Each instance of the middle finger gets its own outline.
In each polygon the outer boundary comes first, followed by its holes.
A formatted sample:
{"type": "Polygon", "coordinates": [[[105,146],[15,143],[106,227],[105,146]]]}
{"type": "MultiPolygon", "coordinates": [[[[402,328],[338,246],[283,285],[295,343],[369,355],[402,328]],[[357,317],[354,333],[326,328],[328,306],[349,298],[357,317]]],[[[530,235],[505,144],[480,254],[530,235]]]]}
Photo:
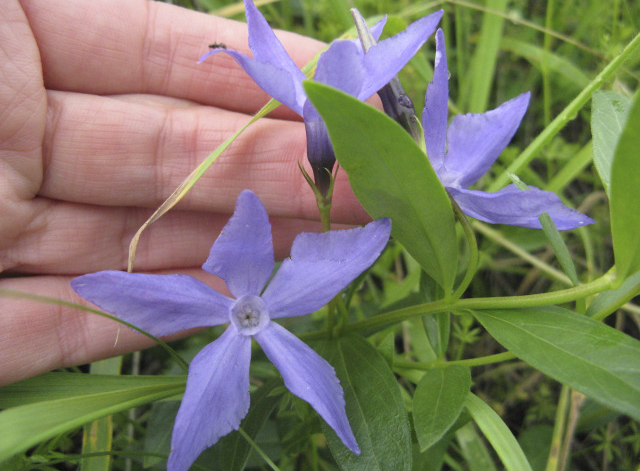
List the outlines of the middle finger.
{"type": "MultiPolygon", "coordinates": [[[[71,202],[115,206],[158,207],[205,157],[250,119],[244,114],[187,103],[177,106],[175,101],[158,99],[155,104],[143,103],[122,99],[55,91],[48,91],[49,107],[44,147],[45,172],[40,196],[71,202]]],[[[315,199],[299,172],[298,163],[305,161],[306,139],[303,123],[264,118],[253,125],[230,146],[208,171],[181,204],[182,209],[230,213],[241,190],[248,188],[259,193],[272,216],[308,219],[319,219],[315,199]]],[[[369,219],[353,195],[342,172],[336,185],[333,216],[337,223],[358,224],[369,219]]]]}

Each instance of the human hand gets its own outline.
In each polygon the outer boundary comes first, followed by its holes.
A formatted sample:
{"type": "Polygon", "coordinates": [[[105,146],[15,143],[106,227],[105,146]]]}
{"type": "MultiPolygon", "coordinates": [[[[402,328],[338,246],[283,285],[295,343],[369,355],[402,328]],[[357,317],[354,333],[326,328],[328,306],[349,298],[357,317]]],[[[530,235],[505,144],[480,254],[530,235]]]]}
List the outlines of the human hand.
{"type": "MultiPolygon", "coordinates": [[[[0,27],[0,241],[0,289],[16,290],[82,303],[68,285],[73,276],[108,269],[126,269],[129,243],[136,230],[206,156],[246,122],[269,99],[229,57],[217,57],[201,65],[195,62],[212,42],[248,53],[246,24],[193,12],[162,3],[138,0],[104,0],[88,4],[79,0],[7,0],[3,7],[3,21],[0,27]]],[[[199,269],[212,243],[232,211],[237,195],[247,187],[258,193],[272,217],[276,256],[286,256],[293,237],[303,230],[318,230],[316,201],[296,168],[306,152],[304,125],[290,112],[282,107],[241,135],[177,207],[143,233],[136,260],[136,271],[190,273],[220,288],[220,280],[207,278],[199,269]]],[[[56,368],[80,364],[150,346],[150,341],[110,320],[71,308],[0,295],[0,386],[56,368]]],[[[362,223],[368,219],[341,175],[335,187],[333,220],[345,224],[362,223]]],[[[319,42],[286,32],[278,35],[298,65],[305,65],[323,46],[319,42]]]]}

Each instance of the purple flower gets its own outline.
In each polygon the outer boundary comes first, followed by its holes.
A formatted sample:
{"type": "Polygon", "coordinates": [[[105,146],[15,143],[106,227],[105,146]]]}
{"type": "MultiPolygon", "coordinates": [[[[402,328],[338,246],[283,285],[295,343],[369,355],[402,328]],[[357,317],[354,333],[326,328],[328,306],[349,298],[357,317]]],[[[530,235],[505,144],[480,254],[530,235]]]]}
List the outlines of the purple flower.
{"type": "Polygon", "coordinates": [[[513,137],[528,107],[530,93],[524,93],[493,110],[480,114],[466,114],[456,116],[447,129],[448,113],[448,71],[443,31],[439,29],[436,34],[436,55],[433,81],[428,86],[423,114],[423,125],[427,152],[432,165],[443,184],[465,214],[485,222],[531,228],[541,228],[538,216],[548,212],[559,230],[571,229],[596,222],[591,218],[565,206],[557,195],[531,186],[528,191],[520,190],[514,185],[510,185],[494,193],[466,189],[486,173],[513,137]]]}
{"type": "MultiPolygon", "coordinates": [[[[200,62],[214,54],[223,53],[230,54],[264,91],[303,117],[307,131],[308,155],[317,185],[324,195],[329,187],[329,176],[335,162],[335,157],[324,122],[306,96],[302,84],[306,77],[285,50],[266,21],[251,0],[244,0],[249,31],[249,45],[254,57],[250,58],[236,51],[217,47],[201,57],[200,62]]],[[[323,53],[318,62],[314,80],[333,86],[362,100],[366,100],[387,84],[409,61],[434,31],[443,13],[438,11],[413,23],[404,31],[377,44],[365,54],[359,41],[342,40],[336,41],[323,53]]],[[[386,19],[373,26],[373,34],[376,39],[380,36],[386,19]]]]}
{"type": "Polygon", "coordinates": [[[355,453],[361,453],[346,416],[343,391],[332,367],[314,351],[272,319],[305,315],[321,308],[376,260],[388,240],[392,224],[387,218],[375,221],[362,228],[322,233],[302,233],[297,236],[291,248],[291,258],[285,260],[266,288],[274,267],[274,256],[270,225],[265,208],[253,192],[246,190],[240,194],[233,215],[214,244],[202,269],[223,279],[235,299],[222,295],[195,278],[185,275],[154,275],[104,271],[79,277],[71,282],[73,289],[85,299],[156,336],[164,336],[192,328],[231,324],[219,338],[204,348],[193,360],[190,366],[185,394],[174,426],[168,471],[187,471],[202,451],[239,426],[249,407],[249,368],[251,352],[251,338],[255,339],[283,376],[285,385],[291,392],[309,403],[335,431],[345,445],[355,453]]]}

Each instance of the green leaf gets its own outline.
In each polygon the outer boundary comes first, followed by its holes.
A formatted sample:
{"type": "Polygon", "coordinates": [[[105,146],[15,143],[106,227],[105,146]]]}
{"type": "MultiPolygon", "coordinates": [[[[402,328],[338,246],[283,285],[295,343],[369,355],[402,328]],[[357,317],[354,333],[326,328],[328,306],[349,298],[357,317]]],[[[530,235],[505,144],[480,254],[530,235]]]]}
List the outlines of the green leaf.
{"type": "MultiPolygon", "coordinates": [[[[33,403],[12,408],[0,412],[0,462],[35,445],[40,442],[76,428],[92,420],[147,403],[184,393],[184,384],[176,383],[172,385],[163,384],[137,387],[100,393],[86,394],[33,403]]],[[[94,375],[76,375],[83,376],[94,378],[94,375]]]]}
{"type": "Polygon", "coordinates": [[[506,11],[508,0],[486,0],[485,6],[492,11],[486,11],[483,15],[480,37],[474,51],[471,68],[467,76],[466,83],[470,85],[471,94],[469,104],[468,111],[478,113],[486,111],[494,79],[500,43],[502,37],[504,17],[500,15],[506,11]]]}
{"type": "MultiPolygon", "coordinates": [[[[449,342],[451,323],[449,312],[440,312],[433,315],[429,315],[422,317],[422,323],[430,345],[438,359],[443,359],[448,348],[449,342]]],[[[421,302],[432,302],[442,298],[442,292],[433,279],[427,275],[424,271],[420,271],[421,276],[420,278],[419,291],[423,298],[421,302]]]]}
{"type": "Polygon", "coordinates": [[[593,160],[607,193],[610,194],[611,169],[615,150],[628,116],[631,101],[627,96],[611,91],[598,91],[593,94],[591,126],[593,138],[593,160]]]}
{"type": "Polygon", "coordinates": [[[469,393],[465,405],[468,411],[477,425],[482,431],[495,450],[504,465],[506,470],[511,471],[531,471],[531,468],[519,444],[505,423],[491,407],[479,398],[473,394],[469,393]]]}
{"type": "Polygon", "coordinates": [[[104,393],[128,390],[136,388],[156,386],[179,387],[184,389],[186,382],[186,376],[117,376],[69,373],[49,373],[0,388],[0,408],[8,408],[43,401],[84,396],[95,393],[104,393]]]}
{"type": "Polygon", "coordinates": [[[589,77],[578,67],[569,60],[560,55],[547,51],[543,48],[533,43],[512,38],[503,37],[501,41],[501,48],[519,55],[523,57],[527,60],[534,66],[541,69],[544,63],[547,68],[565,79],[566,83],[578,92],[588,85],[589,81],[589,77]]]}
{"type": "Polygon", "coordinates": [[[551,245],[562,268],[575,287],[579,284],[579,281],[576,269],[571,255],[561,235],[552,219],[548,213],[544,213],[539,218],[545,234],[551,245]]]}
{"type": "Polygon", "coordinates": [[[453,366],[445,368],[435,369],[426,372],[418,384],[413,397],[413,412],[414,426],[421,451],[424,451],[439,441],[455,422],[462,410],[471,386],[471,378],[469,369],[461,366],[453,366]]]}
{"type": "MultiPolygon", "coordinates": [[[[94,421],[84,427],[82,453],[87,454],[105,452],[110,452],[112,445],[112,441],[113,427],[112,416],[107,416],[94,421]]],[[[122,362],[122,356],[99,361],[92,363],[90,367],[91,374],[108,374],[119,375],[121,370],[122,362]]],[[[80,471],[109,471],[111,468],[111,455],[105,455],[82,459],[80,463],[80,471]]]]}
{"type": "Polygon", "coordinates": [[[640,420],[640,342],[591,318],[557,307],[540,307],[528,309],[474,311],[473,315],[496,340],[520,358],[551,377],[610,407],[623,412],[640,420]]]}
{"type": "Polygon", "coordinates": [[[144,451],[150,454],[144,456],[143,461],[143,467],[148,468],[166,460],[157,454],[169,455],[172,432],[176,416],[180,405],[180,401],[165,401],[152,404],[150,415],[144,440],[144,451]]]}
{"type": "Polygon", "coordinates": [[[620,285],[627,276],[640,270],[640,245],[637,238],[640,233],[640,217],[638,217],[638,208],[640,208],[640,161],[638,151],[638,130],[640,130],[640,90],[634,96],[627,120],[620,137],[614,155],[611,172],[610,204],[611,212],[611,227],[616,268],[617,281],[620,285]]]}
{"type": "Polygon", "coordinates": [[[347,173],[354,192],[367,211],[373,218],[390,217],[393,222],[392,234],[430,275],[449,293],[453,285],[457,264],[457,247],[453,213],[449,199],[425,154],[400,125],[376,109],[346,94],[319,83],[305,82],[304,86],[309,98],[322,116],[327,125],[338,161],[347,173]]]}
{"type": "Polygon", "coordinates": [[[451,324],[449,312],[439,312],[432,315],[422,317],[422,323],[432,348],[438,359],[444,358],[448,345],[450,333],[450,326],[451,324]]]}
{"type": "Polygon", "coordinates": [[[373,346],[361,337],[354,335],[349,335],[338,339],[326,340],[315,345],[320,354],[332,364],[344,389],[347,415],[351,426],[361,450],[361,455],[355,455],[345,447],[332,429],[322,420],[322,427],[332,452],[340,468],[345,471],[410,471],[412,466],[411,436],[407,414],[398,384],[386,362],[373,346]]]}

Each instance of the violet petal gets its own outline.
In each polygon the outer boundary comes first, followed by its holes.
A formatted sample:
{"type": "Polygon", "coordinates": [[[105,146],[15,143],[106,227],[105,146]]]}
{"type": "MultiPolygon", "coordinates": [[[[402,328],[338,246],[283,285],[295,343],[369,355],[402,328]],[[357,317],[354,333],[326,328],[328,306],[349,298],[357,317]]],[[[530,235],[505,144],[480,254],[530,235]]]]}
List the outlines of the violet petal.
{"type": "Polygon", "coordinates": [[[265,63],[269,63],[278,68],[287,71],[295,81],[300,82],[305,79],[304,75],[286,51],[283,45],[277,38],[269,24],[251,0],[244,0],[249,33],[249,46],[253,53],[256,60],[265,63]]]}
{"type": "Polygon", "coordinates": [[[185,275],[155,275],[123,272],[119,271],[103,271],[75,278],[71,283],[72,288],[82,297],[98,306],[102,309],[156,336],[169,335],[186,329],[224,324],[229,320],[228,313],[233,301],[195,278],[185,275]]]}
{"type": "Polygon", "coordinates": [[[425,105],[422,117],[426,148],[429,159],[435,171],[439,174],[444,163],[444,158],[446,150],[446,141],[448,117],[448,102],[449,90],[448,86],[449,74],[447,63],[443,29],[439,29],[436,33],[436,51],[433,80],[427,87],[425,99],[425,105]]]}
{"type": "Polygon", "coordinates": [[[504,103],[494,110],[479,114],[468,114],[456,116],[449,127],[447,135],[448,150],[445,162],[446,174],[442,174],[443,183],[447,186],[452,186],[458,188],[467,188],[475,182],[486,173],[511,140],[518,128],[528,106],[530,93],[526,92],[504,103]]]}
{"type": "Polygon", "coordinates": [[[291,251],[291,258],[285,260],[265,291],[263,297],[268,307],[271,318],[298,316],[314,312],[326,304],[361,273],[374,262],[386,245],[391,229],[391,221],[385,218],[372,222],[361,228],[331,231],[326,233],[303,233],[298,235],[294,241],[291,251]]]}
{"type": "Polygon", "coordinates": [[[364,56],[363,61],[366,71],[366,78],[358,97],[362,100],[366,100],[387,84],[409,61],[418,51],[434,31],[443,14],[442,9],[417,21],[408,26],[405,30],[380,42],[371,48],[364,56]]]}
{"type": "MultiPolygon", "coordinates": [[[[383,31],[387,21],[387,15],[385,14],[382,19],[378,21],[373,25],[370,28],[370,32],[377,42],[378,41],[383,31]]],[[[355,40],[359,43],[360,43],[359,39],[355,40]]]]}
{"type": "Polygon", "coordinates": [[[234,327],[230,326],[219,338],[199,352],[190,365],[186,389],[175,423],[172,437],[171,450],[167,467],[168,471],[187,471],[202,451],[217,442],[219,438],[238,428],[241,421],[248,412],[250,399],[249,392],[249,369],[251,353],[251,337],[238,334],[234,327]]]}
{"type": "Polygon", "coordinates": [[[267,281],[272,273],[274,265],[274,256],[271,232],[271,227],[266,210],[257,196],[249,190],[244,190],[238,197],[234,213],[223,229],[220,235],[213,245],[209,257],[202,267],[206,271],[222,278],[233,295],[237,298],[246,295],[259,296],[267,281]]]}
{"type": "Polygon", "coordinates": [[[264,62],[250,58],[236,51],[228,49],[214,49],[203,55],[199,60],[200,63],[214,54],[223,53],[230,55],[245,71],[266,93],[282,103],[297,113],[302,115],[302,109],[306,100],[306,95],[302,86],[303,75],[302,79],[291,74],[288,70],[278,67],[272,63],[264,62]]]}
{"type": "Polygon", "coordinates": [[[314,81],[329,85],[353,96],[358,96],[363,83],[365,80],[365,72],[362,62],[362,56],[358,52],[357,46],[352,41],[336,41],[319,58],[316,72],[314,76],[314,81]]]}
{"type": "Polygon", "coordinates": [[[344,393],[333,368],[329,363],[294,335],[273,321],[266,329],[259,333],[255,337],[267,356],[278,369],[282,375],[286,386],[292,393],[309,403],[316,411],[334,430],[338,436],[349,449],[359,455],[360,450],[349,424],[345,409],[344,393]]]}
{"type": "Polygon", "coordinates": [[[556,194],[531,187],[527,190],[520,190],[514,185],[510,185],[494,193],[479,191],[446,188],[461,208],[465,214],[485,222],[496,224],[504,224],[521,227],[540,229],[541,227],[538,217],[545,212],[549,214],[559,230],[567,230],[594,223],[593,219],[564,205],[556,194]]]}

